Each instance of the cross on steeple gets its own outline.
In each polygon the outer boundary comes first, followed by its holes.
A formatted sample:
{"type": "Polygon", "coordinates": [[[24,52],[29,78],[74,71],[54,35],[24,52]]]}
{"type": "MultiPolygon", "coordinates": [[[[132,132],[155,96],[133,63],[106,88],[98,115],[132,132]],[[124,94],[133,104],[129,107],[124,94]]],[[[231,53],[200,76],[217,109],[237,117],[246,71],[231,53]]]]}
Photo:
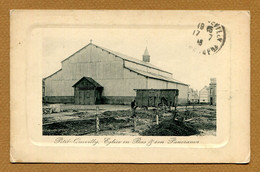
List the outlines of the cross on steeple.
{"type": "Polygon", "coordinates": [[[92,43],[92,39],[90,39],[90,43],[92,43]]]}

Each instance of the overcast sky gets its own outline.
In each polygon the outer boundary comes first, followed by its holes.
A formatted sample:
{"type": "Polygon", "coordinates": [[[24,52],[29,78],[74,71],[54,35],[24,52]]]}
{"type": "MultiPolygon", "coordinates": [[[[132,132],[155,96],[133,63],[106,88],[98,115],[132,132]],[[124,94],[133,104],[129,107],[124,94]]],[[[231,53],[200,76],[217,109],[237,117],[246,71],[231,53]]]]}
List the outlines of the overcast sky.
{"type": "Polygon", "coordinates": [[[43,69],[43,77],[48,76],[61,68],[61,61],[69,56],[90,42],[91,38],[94,44],[116,51],[141,60],[146,46],[147,46],[150,56],[151,63],[159,67],[160,68],[173,73],[173,78],[181,81],[190,85],[190,87],[199,90],[206,85],[208,85],[211,77],[216,77],[217,67],[216,62],[218,55],[206,56],[193,51],[189,46],[196,43],[192,35],[193,29],[188,27],[186,28],[175,27],[163,28],[149,28],[144,28],[50,28],[46,28],[42,29],[42,47],[43,69]]]}

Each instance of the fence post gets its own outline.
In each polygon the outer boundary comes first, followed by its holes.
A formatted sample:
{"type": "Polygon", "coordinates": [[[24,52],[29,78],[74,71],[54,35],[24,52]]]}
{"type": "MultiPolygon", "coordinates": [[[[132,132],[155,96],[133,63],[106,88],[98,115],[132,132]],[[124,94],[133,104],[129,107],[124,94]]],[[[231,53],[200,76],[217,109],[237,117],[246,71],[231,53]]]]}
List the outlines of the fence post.
{"type": "Polygon", "coordinates": [[[154,111],[156,118],[156,125],[159,125],[159,118],[158,111],[158,107],[156,107],[156,109],[154,111]]]}
{"type": "Polygon", "coordinates": [[[100,107],[96,106],[96,132],[97,134],[100,130],[99,125],[99,116],[98,118],[99,112],[99,108],[100,107]]]}
{"type": "Polygon", "coordinates": [[[174,109],[175,108],[173,115],[173,119],[175,122],[175,120],[177,113],[177,107],[175,105],[174,109]]]}
{"type": "Polygon", "coordinates": [[[159,118],[157,113],[156,116],[156,124],[159,125],[159,118]]]}
{"type": "Polygon", "coordinates": [[[136,131],[136,124],[137,120],[135,116],[134,116],[133,120],[133,124],[134,128],[133,126],[133,131],[136,131]]]}
{"type": "Polygon", "coordinates": [[[132,112],[133,122],[133,131],[136,131],[136,119],[137,121],[136,117],[136,113],[134,108],[132,108],[132,112]]]}

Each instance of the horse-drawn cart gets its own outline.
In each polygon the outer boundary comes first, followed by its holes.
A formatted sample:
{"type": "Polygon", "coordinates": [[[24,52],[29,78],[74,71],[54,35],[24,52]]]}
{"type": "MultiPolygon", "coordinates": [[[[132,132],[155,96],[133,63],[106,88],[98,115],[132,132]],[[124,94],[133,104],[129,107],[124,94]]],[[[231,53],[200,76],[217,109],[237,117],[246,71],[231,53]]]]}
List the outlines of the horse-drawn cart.
{"type": "Polygon", "coordinates": [[[153,107],[160,108],[169,107],[167,108],[176,107],[178,104],[178,96],[179,92],[178,89],[135,89],[136,93],[136,103],[137,107],[144,108],[148,109],[148,107],[153,107]]]}

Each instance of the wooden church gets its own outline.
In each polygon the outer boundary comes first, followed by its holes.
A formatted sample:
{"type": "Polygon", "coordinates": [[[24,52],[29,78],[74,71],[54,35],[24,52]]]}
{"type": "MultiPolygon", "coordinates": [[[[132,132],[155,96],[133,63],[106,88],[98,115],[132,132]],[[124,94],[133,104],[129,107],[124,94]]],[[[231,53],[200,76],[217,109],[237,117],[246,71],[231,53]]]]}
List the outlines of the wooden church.
{"type": "Polygon", "coordinates": [[[172,73],[166,71],[155,66],[150,63],[150,56],[146,47],[143,57],[143,60],[139,60],[94,44],[91,42],[61,62],[62,64],[62,68],[51,75],[43,79],[44,87],[43,94],[44,101],[48,103],[94,104],[102,103],[107,104],[128,104],[135,98],[136,94],[135,89],[178,89],[179,93],[178,100],[179,104],[183,103],[187,103],[189,86],[186,84],[172,78],[172,73]]]}

